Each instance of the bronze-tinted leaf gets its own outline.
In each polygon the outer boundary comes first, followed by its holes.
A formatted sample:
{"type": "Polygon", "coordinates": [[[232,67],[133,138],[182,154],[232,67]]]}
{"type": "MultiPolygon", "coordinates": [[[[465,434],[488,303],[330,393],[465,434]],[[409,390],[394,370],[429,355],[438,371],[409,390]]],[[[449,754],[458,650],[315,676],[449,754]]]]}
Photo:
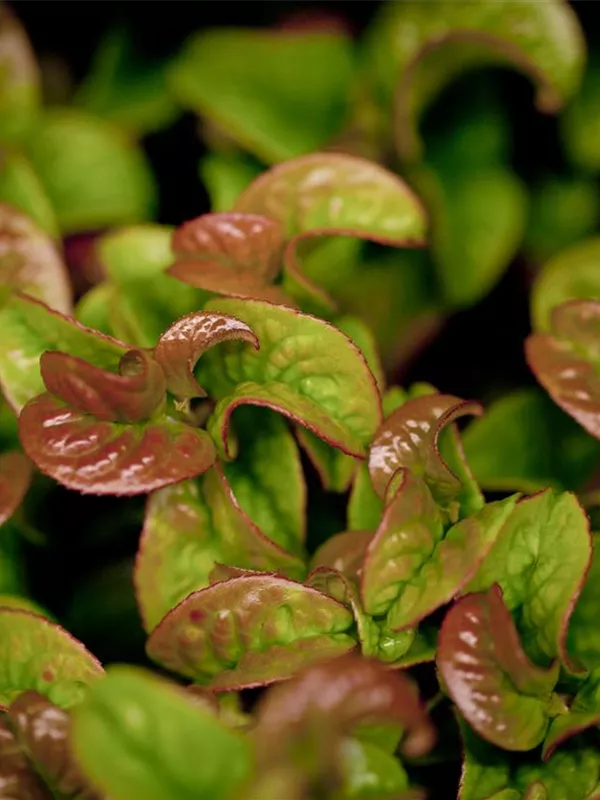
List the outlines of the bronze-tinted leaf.
{"type": "Polygon", "coordinates": [[[10,518],[21,502],[29,486],[32,472],[32,466],[30,460],[23,454],[15,450],[7,453],[0,454],[0,526],[10,518]]]}
{"type": "Polygon", "coordinates": [[[302,667],[340,655],[355,647],[355,640],[348,634],[353,622],[352,612],[333,599],[311,588],[275,575],[264,574],[239,577],[218,583],[190,595],[167,615],[149,637],[147,648],[148,655],[166,668],[222,691],[266,684],[289,677],[302,667]]]}
{"type": "Polygon", "coordinates": [[[120,360],[117,373],[102,369],[81,359],[56,351],[47,351],[40,357],[40,368],[43,381],[48,391],[65,402],[73,409],[105,422],[125,422],[136,423],[150,418],[164,400],[166,392],[166,380],[162,368],[147,352],[140,350],[128,350],[120,360]]]}
{"type": "Polygon", "coordinates": [[[436,663],[449,693],[467,722],[485,739],[504,749],[519,751],[530,750],[541,742],[548,728],[551,693],[558,679],[558,663],[548,670],[539,669],[527,657],[523,650],[513,621],[503,601],[501,591],[495,586],[486,592],[468,595],[460,599],[446,615],[439,637],[436,663]]]}
{"type": "Polygon", "coordinates": [[[340,658],[311,667],[293,679],[271,689],[265,694],[258,707],[255,734],[261,747],[278,749],[285,744],[288,737],[295,737],[302,726],[322,725],[333,734],[349,734],[359,725],[399,722],[407,732],[401,750],[407,755],[415,757],[427,753],[435,743],[435,731],[419,700],[417,687],[405,674],[391,671],[376,661],[352,654],[348,654],[340,658]]]}
{"type": "Polygon", "coordinates": [[[206,393],[194,378],[194,369],[198,360],[207,349],[226,341],[241,340],[252,344],[256,350],[260,348],[259,341],[249,326],[234,317],[215,313],[200,311],[191,313],[174,322],[160,338],[154,351],[154,357],[162,367],[166,376],[169,391],[180,399],[189,399],[195,397],[205,397],[206,393]]]}
{"type": "Polygon", "coordinates": [[[37,227],[30,218],[11,206],[0,203],[0,283],[19,288],[24,292],[43,301],[50,307],[64,314],[69,314],[72,309],[72,295],[67,271],[57,246],[50,236],[37,227]]]}
{"type": "Polygon", "coordinates": [[[99,420],[69,407],[49,394],[43,394],[27,403],[19,416],[19,432],[24,449],[40,470],[69,488],[76,489],[83,493],[129,495],[146,493],[167,485],[204,473],[214,462],[216,455],[212,441],[206,432],[166,417],[137,425],[123,425],[99,420]]]}
{"type": "Polygon", "coordinates": [[[483,500],[465,461],[455,427],[449,429],[445,452],[441,452],[441,432],[458,418],[467,415],[480,415],[483,409],[478,403],[461,400],[451,395],[433,394],[408,400],[385,420],[374,437],[369,456],[369,469],[373,486],[380,497],[385,498],[393,477],[402,468],[408,468],[424,478],[438,504],[451,512],[457,502],[460,508],[472,512],[482,507],[483,500]]]}
{"type": "Polygon", "coordinates": [[[36,774],[28,759],[19,746],[12,731],[6,722],[0,719],[0,797],[10,800],[52,800],[53,796],[43,782],[36,774]]]}
{"type": "Polygon", "coordinates": [[[586,300],[573,300],[556,307],[551,311],[551,333],[533,333],[526,341],[526,354],[528,363],[538,380],[561,408],[575,419],[593,436],[600,439],[600,301],[586,300]]]}
{"type": "Polygon", "coordinates": [[[347,531],[335,535],[330,538],[316,551],[311,562],[313,568],[326,566],[337,570],[351,580],[356,580],[359,576],[368,546],[374,535],[372,531],[347,531]]]}

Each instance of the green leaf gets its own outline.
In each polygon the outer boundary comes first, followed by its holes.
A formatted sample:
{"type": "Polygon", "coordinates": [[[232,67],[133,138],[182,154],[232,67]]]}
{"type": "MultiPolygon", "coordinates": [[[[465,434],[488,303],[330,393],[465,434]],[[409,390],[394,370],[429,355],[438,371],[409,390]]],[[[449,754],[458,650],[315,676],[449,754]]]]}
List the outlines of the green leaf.
{"type": "MultiPolygon", "coordinates": [[[[304,566],[295,554],[299,552],[299,539],[287,539],[284,531],[268,524],[272,539],[241,506],[235,491],[222,473],[213,470],[202,478],[177,484],[154,493],[148,501],[145,522],[136,564],[135,579],[138,601],[146,629],[151,631],[166,614],[192,592],[207,587],[211,573],[217,563],[252,570],[277,571],[300,579],[305,573],[304,566]],[[287,553],[283,545],[290,545],[287,553]]],[[[256,509],[261,504],[253,497],[252,503],[256,509]]]]}
{"type": "Polygon", "coordinates": [[[600,237],[594,237],[576,244],[558,253],[546,262],[536,277],[531,294],[531,316],[534,329],[539,332],[550,332],[552,328],[552,310],[563,303],[572,300],[581,299],[600,300],[600,279],[597,273],[597,264],[600,257],[600,237]]]}
{"type": "Polygon", "coordinates": [[[0,594],[0,608],[11,608],[29,612],[38,616],[44,617],[54,622],[52,615],[28,597],[24,597],[13,594],[0,594]]]}
{"type": "Polygon", "coordinates": [[[334,600],[313,589],[273,575],[250,575],[220,582],[191,594],[165,617],[148,639],[147,650],[150,658],[168,669],[220,691],[260,685],[289,677],[299,669],[321,660],[329,659],[351,650],[356,642],[349,633],[353,620],[351,612],[334,600]]]}
{"type": "Polygon", "coordinates": [[[104,674],[102,667],[81,643],[72,638],[64,629],[48,620],[25,611],[12,608],[1,608],[0,613],[0,646],[2,650],[0,677],[0,707],[9,705],[20,692],[32,689],[48,697],[53,703],[66,708],[80,702],[89,684],[104,674]]]}
{"type": "Polygon", "coordinates": [[[42,303],[26,296],[15,294],[0,306],[0,378],[6,398],[17,411],[27,402],[44,391],[44,386],[39,368],[39,357],[47,350],[62,350],[102,368],[113,367],[125,353],[128,348],[123,344],[84,326],[50,309],[42,303]]]}
{"type": "Polygon", "coordinates": [[[463,446],[468,463],[479,485],[487,491],[520,491],[532,493],[548,487],[560,490],[573,490],[581,488],[591,478],[600,458],[600,445],[540,391],[535,389],[523,389],[503,396],[486,409],[484,416],[470,424],[462,435],[463,446]]]}
{"type": "Polygon", "coordinates": [[[11,205],[28,215],[41,230],[54,237],[58,236],[59,229],[54,208],[46,191],[30,162],[20,154],[2,151],[0,155],[0,201],[11,205]]]}
{"type": "Polygon", "coordinates": [[[380,398],[372,375],[358,349],[341,333],[325,322],[289,309],[254,300],[219,299],[208,302],[205,310],[230,314],[250,326],[259,340],[260,350],[256,351],[239,342],[229,342],[205,354],[199,365],[198,378],[211,397],[218,401],[215,411],[209,422],[209,427],[223,454],[231,455],[228,439],[229,418],[236,407],[245,404],[268,406],[308,428],[331,444],[352,455],[362,456],[380,420],[380,398]]]}
{"type": "Polygon", "coordinates": [[[560,407],[571,416],[593,436],[600,439],[600,391],[598,387],[598,373],[600,369],[600,302],[592,300],[571,300],[553,309],[551,313],[551,333],[533,333],[526,339],[525,348],[527,361],[536,378],[560,407]]]}
{"type": "Polygon", "coordinates": [[[551,693],[558,679],[558,664],[548,671],[536,667],[527,657],[521,646],[516,628],[497,586],[493,586],[488,592],[468,595],[455,603],[445,617],[439,637],[436,664],[448,692],[469,724],[486,740],[507,750],[520,751],[530,750],[541,742],[548,728],[551,703],[551,693]]]}
{"type": "Polygon", "coordinates": [[[268,163],[289,159],[324,147],[342,127],[347,112],[353,64],[352,41],[340,33],[308,32],[282,32],[246,29],[222,28],[201,32],[188,41],[170,70],[170,84],[178,102],[217,123],[236,143],[268,163]]]}
{"type": "Polygon", "coordinates": [[[119,27],[110,30],[103,38],[92,60],[90,70],[75,95],[75,105],[90,113],[107,120],[134,134],[141,135],[161,129],[172,123],[178,114],[178,107],[167,86],[167,62],[156,59],[148,60],[140,59],[135,52],[132,37],[126,29],[119,27]]]}
{"type": "Polygon", "coordinates": [[[598,78],[600,69],[600,60],[595,48],[590,48],[588,65],[579,91],[567,108],[561,119],[561,138],[568,158],[575,167],[594,174],[600,170],[600,91],[598,78]]]}
{"type": "Polygon", "coordinates": [[[211,211],[216,212],[223,212],[231,210],[239,196],[263,170],[261,165],[242,153],[212,153],[208,152],[202,159],[200,163],[200,177],[205,186],[209,196],[211,211]]]}
{"type": "MultiPolygon", "coordinates": [[[[510,764],[505,751],[496,748],[480,737],[457,715],[463,747],[463,759],[458,800],[490,800],[509,785],[511,773],[510,764]]],[[[513,799],[510,795],[502,800],[521,800],[521,796],[518,792],[513,799]]]]}
{"type": "MultiPolygon", "coordinates": [[[[103,281],[93,287],[81,297],[75,307],[74,316],[82,325],[108,335],[115,335],[113,326],[110,321],[111,310],[118,301],[117,296],[117,289],[111,282],[103,281]]],[[[142,345],[139,340],[132,342],[140,346],[142,345]]]]}
{"type": "Polygon", "coordinates": [[[566,740],[580,733],[585,729],[600,725],[600,669],[596,669],[590,674],[570,705],[568,713],[555,717],[545,738],[543,748],[543,757],[545,761],[558,746],[562,745],[566,740]]]}
{"type": "Polygon", "coordinates": [[[568,623],[576,600],[581,590],[592,553],[592,545],[587,517],[576,497],[570,493],[557,494],[550,489],[519,501],[488,556],[473,581],[469,584],[468,591],[482,591],[496,584],[501,587],[506,605],[516,620],[525,651],[536,661],[547,664],[558,656],[570,671],[577,669],[566,651],[565,639],[568,623]]]}
{"type": "Polygon", "coordinates": [[[593,534],[593,552],[591,562],[581,591],[569,622],[566,639],[568,652],[572,653],[574,657],[580,660],[590,669],[594,669],[600,665],[600,635],[598,634],[596,622],[598,609],[600,605],[600,538],[598,534],[593,534]]]}
{"type": "MultiPolygon", "coordinates": [[[[522,791],[529,789],[535,782],[539,782],[547,791],[546,799],[542,794],[543,800],[592,800],[597,794],[600,777],[600,761],[597,746],[588,746],[583,742],[574,750],[562,750],[554,754],[550,760],[544,764],[537,759],[516,769],[514,780],[516,786],[522,791]]],[[[538,800],[535,796],[526,795],[524,800],[538,800]]]]}
{"type": "Polygon", "coordinates": [[[582,76],[585,44],[576,14],[562,0],[552,0],[542,3],[516,3],[506,0],[491,3],[479,2],[453,2],[443,15],[431,14],[427,3],[384,4],[371,27],[367,43],[368,66],[381,94],[382,101],[389,107],[394,97],[394,123],[396,143],[403,160],[418,160],[422,147],[416,130],[423,111],[452,79],[469,69],[500,65],[514,66],[529,76],[536,83],[538,108],[546,112],[555,112],[577,91],[582,76]]]}
{"type": "Polygon", "coordinates": [[[0,590],[1,594],[19,595],[27,593],[26,577],[24,558],[23,535],[14,518],[0,526],[0,590]]]}
{"type": "Polygon", "coordinates": [[[109,668],[106,678],[95,686],[84,702],[73,714],[72,744],[75,754],[85,773],[100,790],[116,800],[129,800],[134,797],[150,800],[163,800],[168,797],[190,800],[207,797],[227,800],[249,776],[251,768],[250,742],[224,726],[214,715],[191,702],[182,689],[139,669],[122,666],[109,668]]]}
{"type": "Polygon", "coordinates": [[[26,153],[52,203],[62,232],[73,233],[142,221],[152,215],[156,201],[156,191],[152,174],[143,153],[117,129],[103,120],[71,109],[56,109],[48,112],[38,121],[34,133],[27,142],[26,153]]]}
{"type": "Polygon", "coordinates": [[[600,211],[600,192],[595,181],[589,178],[576,175],[548,175],[532,187],[529,218],[525,234],[524,249],[529,258],[541,264],[568,247],[591,235],[595,232],[600,211]]]}
{"type": "Polygon", "coordinates": [[[40,104],[40,76],[35,54],[25,31],[8,6],[3,4],[0,11],[0,141],[7,142],[20,140],[33,123],[40,104]]]}
{"type": "Polygon", "coordinates": [[[443,519],[426,484],[406,470],[395,493],[388,502],[380,525],[367,550],[361,574],[361,595],[366,611],[375,616],[387,615],[387,626],[393,631],[401,630],[415,624],[439,607],[450,601],[469,581],[492,547],[503,525],[515,506],[516,497],[488,504],[477,514],[461,521],[444,533],[443,519]]]}
{"type": "Polygon", "coordinates": [[[174,228],[169,226],[147,223],[143,224],[125,226],[104,234],[97,239],[94,246],[99,260],[108,277],[118,284],[136,284],[144,281],[153,280],[162,273],[173,262],[173,253],[171,246],[174,228]]]}
{"type": "Polygon", "coordinates": [[[341,747],[341,754],[344,776],[344,798],[381,798],[389,795],[395,797],[397,793],[408,788],[408,776],[398,759],[372,744],[355,739],[346,739],[341,747]]]}

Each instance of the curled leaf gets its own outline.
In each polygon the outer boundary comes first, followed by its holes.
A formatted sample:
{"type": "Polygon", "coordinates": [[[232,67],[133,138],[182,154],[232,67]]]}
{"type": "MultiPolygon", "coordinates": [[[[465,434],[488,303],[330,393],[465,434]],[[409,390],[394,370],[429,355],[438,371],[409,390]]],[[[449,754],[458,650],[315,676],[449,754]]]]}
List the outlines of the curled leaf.
{"type": "Polygon", "coordinates": [[[104,674],[101,665],[84,647],[81,643],[71,637],[64,629],[42,617],[18,609],[2,608],[0,612],[0,708],[8,706],[22,691],[34,690],[42,694],[61,707],[68,708],[81,700],[88,684],[104,674]]]}
{"type": "Polygon", "coordinates": [[[129,422],[134,423],[149,419],[164,401],[166,390],[166,379],[160,365],[147,353],[141,350],[129,350],[120,359],[117,373],[107,371],[65,353],[47,350],[40,358],[40,371],[47,390],[74,409],[106,422],[129,422]]]}
{"type": "Polygon", "coordinates": [[[558,677],[558,663],[548,670],[537,668],[526,656],[521,646],[516,629],[497,586],[484,593],[467,595],[455,603],[446,616],[440,632],[436,663],[450,695],[469,724],[486,740],[507,750],[519,751],[530,750],[541,742],[548,728],[551,694],[558,677]]]}
{"type": "Polygon", "coordinates": [[[32,474],[32,465],[28,458],[18,451],[13,451],[6,453],[0,454],[0,527],[8,520],[19,506],[29,487],[32,474]]]}
{"type": "Polygon", "coordinates": [[[300,270],[296,257],[296,250],[300,241],[308,237],[332,235],[357,237],[397,247],[417,246],[423,243],[426,225],[425,212],[416,196],[398,177],[376,164],[361,158],[337,153],[317,153],[298,158],[272,168],[253,182],[238,199],[235,206],[237,211],[263,215],[282,223],[287,243],[283,257],[286,271],[296,290],[316,298],[327,306],[332,307],[332,299],[300,270]]]}
{"type": "Polygon", "coordinates": [[[271,408],[301,424],[332,445],[350,454],[361,457],[380,420],[380,398],[372,375],[360,351],[340,332],[326,322],[290,309],[255,300],[218,299],[209,301],[206,311],[231,314],[252,328],[260,343],[260,351],[253,350],[243,343],[229,342],[205,354],[198,367],[198,380],[218,403],[208,425],[224,457],[232,456],[228,435],[232,412],[239,406],[247,404],[271,408]]]}
{"type": "Polygon", "coordinates": [[[391,671],[376,661],[353,654],[349,654],[322,664],[314,665],[289,681],[270,689],[258,705],[256,735],[261,748],[279,751],[301,726],[322,726],[333,735],[350,734],[358,725],[397,722],[407,731],[401,746],[403,754],[414,757],[428,753],[435,741],[435,731],[419,701],[417,687],[405,674],[391,671]]]}
{"type": "Polygon", "coordinates": [[[180,399],[187,399],[207,396],[194,377],[194,369],[198,359],[210,348],[225,341],[240,340],[252,344],[255,349],[260,349],[259,341],[249,326],[234,317],[202,311],[191,313],[176,321],[161,336],[154,350],[154,357],[165,373],[169,391],[180,399]]]}
{"type": "Polygon", "coordinates": [[[151,635],[147,645],[148,656],[166,668],[220,691],[266,684],[289,677],[298,670],[315,662],[332,658],[353,648],[356,641],[348,634],[353,621],[352,613],[338,602],[315,590],[274,575],[264,574],[239,577],[221,582],[191,594],[166,616],[151,635]]]}
{"type": "Polygon", "coordinates": [[[76,489],[83,493],[127,495],[146,493],[167,485],[204,473],[214,462],[216,455],[212,441],[206,432],[167,417],[134,425],[102,421],[66,405],[49,394],[43,394],[27,403],[19,416],[19,430],[22,444],[26,452],[39,469],[69,488],[76,489]]]}
{"type": "Polygon", "coordinates": [[[464,401],[451,395],[435,394],[411,398],[385,419],[375,436],[369,452],[369,469],[373,485],[380,498],[384,499],[394,476],[401,468],[407,468],[422,476],[429,487],[436,502],[441,506],[450,510],[456,505],[472,512],[481,508],[482,499],[465,461],[455,427],[450,428],[446,444],[446,459],[440,451],[440,436],[444,428],[452,424],[456,419],[465,415],[480,415],[483,407],[474,402],[464,401]]]}
{"type": "Polygon", "coordinates": [[[72,298],[67,271],[55,242],[27,216],[9,205],[0,204],[0,284],[19,288],[24,292],[45,302],[49,306],[64,314],[70,314],[72,306],[72,298]]]}

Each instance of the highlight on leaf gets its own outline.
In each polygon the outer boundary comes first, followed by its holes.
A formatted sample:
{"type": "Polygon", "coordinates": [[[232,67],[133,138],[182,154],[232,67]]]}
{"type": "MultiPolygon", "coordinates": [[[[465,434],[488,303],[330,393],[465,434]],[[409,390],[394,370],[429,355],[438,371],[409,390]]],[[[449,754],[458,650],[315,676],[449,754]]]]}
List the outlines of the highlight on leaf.
{"type": "Polygon", "coordinates": [[[551,709],[551,694],[558,680],[558,664],[547,670],[537,667],[528,659],[523,650],[514,624],[498,587],[494,586],[486,592],[467,595],[456,602],[446,615],[439,636],[436,664],[449,694],[468,723],[486,740],[506,750],[517,751],[531,750],[541,743],[548,729],[551,709]]]}
{"type": "Polygon", "coordinates": [[[287,678],[303,667],[340,655],[354,648],[356,643],[350,632],[353,621],[352,613],[343,605],[316,590],[275,575],[265,574],[249,574],[218,583],[191,594],[170,612],[153,631],[148,641],[147,652],[150,658],[166,668],[219,691],[232,690],[263,685],[287,678]]]}
{"type": "Polygon", "coordinates": [[[559,406],[596,438],[600,438],[600,386],[598,374],[600,363],[600,301],[588,300],[572,300],[555,307],[551,313],[550,333],[535,333],[530,335],[525,343],[527,361],[537,379],[559,406]]]}

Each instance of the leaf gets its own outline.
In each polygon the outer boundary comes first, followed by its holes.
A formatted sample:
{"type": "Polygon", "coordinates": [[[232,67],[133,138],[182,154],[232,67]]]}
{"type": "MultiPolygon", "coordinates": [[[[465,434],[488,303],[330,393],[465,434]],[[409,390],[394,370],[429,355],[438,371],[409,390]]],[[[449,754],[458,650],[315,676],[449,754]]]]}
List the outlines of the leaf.
{"type": "Polygon", "coordinates": [[[482,413],[482,407],[474,402],[464,401],[450,395],[435,394],[418,397],[409,400],[387,417],[375,435],[369,453],[369,469],[372,483],[379,497],[383,499],[390,488],[393,477],[402,468],[409,468],[416,474],[422,476],[429,487],[437,504],[447,510],[451,517],[456,516],[457,508],[468,514],[479,510],[483,504],[483,499],[465,461],[456,430],[452,426],[445,442],[447,451],[445,460],[440,451],[440,436],[444,428],[450,425],[458,418],[467,414],[478,415],[482,413]]]}
{"type": "Polygon", "coordinates": [[[436,664],[450,695],[467,721],[484,739],[506,750],[523,751],[532,749],[542,741],[549,724],[550,696],[558,677],[558,665],[547,671],[536,667],[527,657],[521,646],[516,629],[498,587],[492,587],[488,592],[465,596],[455,603],[445,617],[439,637],[436,664]]]}
{"type": "Polygon", "coordinates": [[[9,705],[19,693],[32,689],[39,692],[61,707],[68,708],[81,700],[89,684],[104,674],[100,663],[86,650],[82,644],[74,639],[61,627],[41,617],[23,610],[2,608],[0,612],[0,646],[2,653],[0,675],[0,708],[9,705]]]}
{"type": "Polygon", "coordinates": [[[138,602],[146,630],[152,631],[164,616],[192,592],[208,586],[210,576],[217,562],[242,569],[275,571],[299,578],[305,574],[304,566],[294,554],[298,552],[297,544],[290,554],[283,547],[286,538],[278,530],[271,541],[257,524],[242,510],[231,486],[220,471],[213,471],[196,481],[183,482],[156,492],[149,498],[143,531],[136,563],[135,580],[138,602]]]}
{"type": "Polygon", "coordinates": [[[600,150],[598,146],[598,136],[600,132],[600,92],[598,86],[598,75],[600,64],[595,48],[590,48],[587,66],[580,89],[561,117],[561,137],[568,160],[578,169],[589,173],[596,174],[600,168],[600,150]]]}
{"type": "Polygon", "coordinates": [[[219,691],[231,690],[266,684],[289,677],[299,669],[319,661],[330,659],[353,648],[355,643],[347,631],[352,624],[352,615],[344,606],[315,590],[274,575],[249,575],[228,580],[191,594],[165,617],[148,639],[147,650],[150,658],[165,667],[219,691]]]}
{"type": "MultiPolygon", "coordinates": [[[[74,314],[75,319],[83,325],[110,336],[114,335],[114,327],[111,323],[111,319],[114,315],[114,307],[119,303],[116,296],[118,289],[110,282],[104,281],[95,285],[80,298],[75,307],[74,314]]],[[[140,341],[134,342],[140,347],[140,341]]],[[[152,344],[157,340],[153,339],[152,344]]]]}
{"type": "Polygon", "coordinates": [[[342,127],[348,106],[353,57],[351,39],[338,33],[302,32],[222,28],[199,32],[187,42],[170,71],[170,83],[175,96],[180,103],[218,124],[236,143],[268,163],[285,160],[323,147],[342,127]]]}
{"type": "Polygon", "coordinates": [[[111,368],[127,351],[126,345],[80,324],[74,320],[50,309],[43,303],[16,292],[5,303],[0,305],[0,379],[5,397],[15,410],[20,410],[24,404],[44,391],[44,386],[39,369],[39,359],[46,350],[61,350],[101,368],[111,368]]]}
{"type": "Polygon", "coordinates": [[[23,534],[14,517],[0,527],[0,592],[4,595],[22,594],[27,593],[27,576],[25,571],[23,534]]]}
{"type": "Polygon", "coordinates": [[[126,800],[137,797],[147,800],[163,800],[168,797],[190,800],[206,797],[222,800],[229,799],[248,777],[251,769],[250,743],[235,732],[227,729],[213,714],[190,701],[182,689],[138,668],[117,666],[109,668],[105,679],[94,686],[87,698],[73,713],[72,744],[76,757],[85,772],[98,788],[115,800],[126,800]]]}
{"type": "Polygon", "coordinates": [[[422,146],[417,133],[418,121],[425,108],[448,82],[468,69],[500,65],[513,66],[528,75],[537,86],[536,104],[541,111],[554,113],[577,92],[581,78],[585,51],[583,35],[574,11],[559,0],[535,4],[516,4],[508,0],[492,3],[466,2],[453,3],[444,15],[431,15],[426,4],[392,4],[383,6],[369,33],[367,48],[372,76],[379,86],[383,102],[390,105],[394,96],[394,129],[397,148],[404,161],[417,161],[421,154],[422,146]]]}
{"type": "Polygon", "coordinates": [[[380,526],[368,546],[361,574],[361,595],[366,611],[373,616],[387,615],[387,625],[393,632],[412,626],[439,607],[450,601],[462,587],[466,585],[490,550],[502,527],[514,508],[516,497],[488,504],[474,516],[462,520],[444,533],[442,517],[426,484],[406,470],[402,475],[398,488],[387,504],[380,526]]]}
{"type": "Polygon", "coordinates": [[[47,618],[51,621],[54,621],[52,615],[34,601],[27,597],[18,596],[13,594],[0,594],[0,608],[11,608],[29,612],[35,615],[47,618]]]}
{"type": "Polygon", "coordinates": [[[531,316],[535,332],[550,333],[554,327],[553,318],[553,308],[572,300],[600,300],[600,282],[596,268],[600,252],[600,237],[593,237],[575,244],[556,254],[545,263],[537,275],[533,287],[531,297],[531,316]]]}
{"type": "Polygon", "coordinates": [[[19,153],[4,151],[0,153],[0,201],[10,205],[26,214],[43,231],[53,237],[58,236],[58,224],[53,206],[38,176],[29,161],[19,153]]]}
{"type": "Polygon", "coordinates": [[[220,153],[208,152],[200,161],[200,177],[206,189],[210,199],[210,207],[213,212],[224,212],[230,210],[241,193],[262,171],[262,167],[259,162],[252,159],[243,153],[220,153]]]}
{"type": "Polygon", "coordinates": [[[534,492],[550,487],[560,490],[580,489],[591,477],[600,459],[600,446],[538,389],[522,389],[503,396],[491,404],[484,416],[469,425],[462,436],[462,440],[467,461],[479,485],[485,490],[534,492]]]}
{"type": "Polygon", "coordinates": [[[177,230],[172,241],[176,260],[169,268],[168,274],[182,281],[205,290],[235,297],[252,297],[290,304],[282,290],[268,285],[279,274],[284,243],[282,226],[274,220],[255,214],[229,213],[205,214],[186,223],[177,230]]]}
{"type": "Polygon", "coordinates": [[[562,745],[566,740],[580,733],[588,728],[600,725],[600,670],[596,669],[590,674],[570,705],[568,713],[554,718],[544,741],[542,755],[543,759],[547,760],[558,746],[562,745]]]}
{"type": "Polygon", "coordinates": [[[19,429],[23,448],[39,469],[67,487],[84,493],[126,495],[146,493],[162,487],[204,473],[214,462],[216,455],[213,443],[206,431],[195,428],[166,416],[133,425],[98,420],[88,414],[70,407],[46,393],[30,401],[22,410],[19,419],[19,429]]]}
{"type": "Polygon", "coordinates": [[[81,800],[100,800],[100,795],[91,791],[72,754],[69,740],[71,721],[68,712],[49,702],[46,698],[34,691],[27,691],[17,697],[10,705],[7,716],[16,734],[17,741],[29,759],[43,776],[46,783],[51,787],[52,795],[81,798],[81,800]]]}
{"type": "Polygon", "coordinates": [[[529,336],[525,344],[527,361],[537,379],[560,407],[577,421],[593,436],[600,439],[600,423],[598,407],[598,363],[600,355],[597,344],[600,316],[600,302],[589,300],[573,300],[554,308],[551,315],[551,333],[535,333],[529,336]]]}
{"type": "Polygon", "coordinates": [[[301,272],[295,254],[299,243],[308,237],[330,235],[355,237],[397,247],[408,247],[423,244],[426,225],[425,212],[420,202],[404,182],[375,163],[357,157],[334,153],[317,153],[288,161],[265,172],[244,191],[235,204],[235,211],[264,215],[283,224],[287,243],[284,255],[286,273],[296,290],[331,307],[331,298],[301,272]]]}
{"type": "Polygon", "coordinates": [[[28,458],[15,450],[0,454],[0,527],[9,519],[19,506],[29,487],[32,475],[32,465],[28,458]]]}
{"type": "Polygon", "coordinates": [[[236,407],[246,404],[269,407],[300,423],[332,445],[352,455],[361,457],[380,420],[380,398],[372,375],[358,349],[341,333],[325,322],[290,309],[254,300],[219,299],[210,301],[205,307],[208,312],[230,314],[252,328],[260,343],[260,350],[254,351],[243,343],[231,342],[205,354],[198,368],[197,377],[212,398],[218,401],[213,415],[209,421],[209,428],[223,455],[231,457],[231,446],[228,442],[229,419],[236,407]]]}
{"type": "Polygon", "coordinates": [[[320,567],[330,567],[338,571],[352,581],[358,580],[367,549],[374,535],[372,531],[358,531],[354,530],[340,533],[331,537],[317,549],[312,558],[311,565],[313,569],[320,567]]]}
{"type": "Polygon", "coordinates": [[[344,767],[345,778],[344,785],[344,798],[392,797],[396,797],[409,786],[408,776],[398,759],[372,744],[355,739],[348,739],[342,744],[341,756],[344,767]]]}
{"type": "Polygon", "coordinates": [[[238,340],[252,344],[255,349],[259,350],[259,341],[250,327],[234,317],[200,311],[191,313],[179,319],[162,334],[154,350],[154,357],[163,370],[166,377],[169,391],[179,399],[190,399],[196,397],[205,397],[206,393],[194,378],[194,369],[199,359],[209,348],[224,342],[238,340]]]}
{"type": "Polygon", "coordinates": [[[591,559],[592,545],[587,517],[576,497],[570,493],[555,493],[550,489],[519,501],[488,556],[469,586],[468,591],[482,591],[497,583],[502,590],[504,602],[516,620],[524,649],[531,658],[547,664],[558,656],[570,672],[579,669],[567,653],[565,640],[568,623],[581,588],[591,559]]]}
{"type": "Polygon", "coordinates": [[[128,422],[135,423],[150,419],[158,409],[163,407],[166,391],[166,379],[160,365],[146,352],[141,350],[129,350],[120,359],[117,373],[99,368],[90,363],[58,351],[45,351],[40,358],[40,371],[47,390],[74,410],[89,414],[97,420],[112,422],[128,422]]]}
{"type": "Polygon", "coordinates": [[[16,742],[8,723],[0,718],[0,786],[6,798],[19,798],[19,800],[51,800],[52,796],[32,767],[26,756],[16,742]]]}
{"type": "Polygon", "coordinates": [[[586,574],[581,592],[576,601],[573,612],[568,624],[566,642],[567,651],[579,660],[583,662],[588,669],[594,669],[600,665],[600,637],[597,632],[596,622],[597,612],[600,602],[600,542],[598,534],[594,534],[592,538],[592,556],[588,570],[586,574]]]}
{"type": "Polygon", "coordinates": [[[56,109],[46,112],[37,122],[34,135],[28,139],[26,153],[52,203],[62,232],[73,233],[136,222],[147,219],[153,212],[156,201],[156,190],[151,172],[144,156],[119,130],[103,120],[72,109],[56,109]]]}
{"type": "MultiPolygon", "coordinates": [[[[138,284],[144,281],[156,280],[173,260],[173,253],[171,245],[174,231],[174,227],[150,223],[126,225],[107,232],[97,238],[94,243],[95,253],[108,278],[120,285],[138,284]]],[[[177,284],[169,280],[169,285],[174,288],[177,284]]]]}
{"type": "Polygon", "coordinates": [[[55,243],[26,216],[11,206],[0,204],[0,283],[17,288],[65,314],[70,314],[72,306],[72,295],[67,271],[55,243]]]}
{"type": "Polygon", "coordinates": [[[20,140],[31,127],[40,104],[40,75],[34,52],[23,27],[7,5],[3,5],[0,10],[0,142],[12,142],[20,140]]]}
{"type": "Polygon", "coordinates": [[[167,62],[157,59],[147,60],[139,58],[129,31],[121,27],[114,27],[103,37],[93,57],[90,70],[76,93],[75,104],[86,111],[110,121],[133,134],[142,135],[162,129],[174,121],[178,113],[178,107],[167,86],[167,62]]]}

